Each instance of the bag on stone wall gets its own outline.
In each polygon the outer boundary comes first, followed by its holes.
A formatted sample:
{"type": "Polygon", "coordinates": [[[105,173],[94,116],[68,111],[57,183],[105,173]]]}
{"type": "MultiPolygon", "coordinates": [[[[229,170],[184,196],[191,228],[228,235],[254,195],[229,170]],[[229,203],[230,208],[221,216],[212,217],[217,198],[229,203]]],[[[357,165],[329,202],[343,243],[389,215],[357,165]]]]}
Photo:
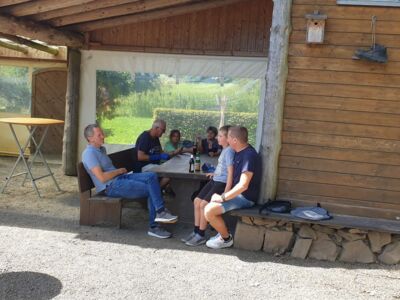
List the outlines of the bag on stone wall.
{"type": "Polygon", "coordinates": [[[291,203],[288,201],[279,200],[271,201],[273,200],[268,200],[266,203],[261,206],[259,210],[259,214],[268,214],[268,212],[283,213],[289,213],[291,209],[291,203]]]}
{"type": "Polygon", "coordinates": [[[325,220],[333,218],[329,214],[327,210],[321,207],[319,203],[318,202],[317,206],[311,207],[299,207],[292,210],[290,211],[291,215],[304,219],[311,220],[325,220]]]}

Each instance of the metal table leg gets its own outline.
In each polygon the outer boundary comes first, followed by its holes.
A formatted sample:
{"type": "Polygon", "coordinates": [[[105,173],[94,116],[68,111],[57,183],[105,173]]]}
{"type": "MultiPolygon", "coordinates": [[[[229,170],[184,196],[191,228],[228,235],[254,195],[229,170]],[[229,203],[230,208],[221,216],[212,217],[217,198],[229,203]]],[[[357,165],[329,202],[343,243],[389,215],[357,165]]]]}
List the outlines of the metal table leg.
{"type": "Polygon", "coordinates": [[[24,153],[29,144],[29,142],[33,136],[34,132],[36,131],[36,127],[33,128],[24,147],[21,147],[21,145],[18,139],[14,129],[11,123],[9,125],[14,138],[16,142],[17,146],[19,150],[19,156],[11,171],[10,175],[6,178],[6,182],[1,192],[2,193],[4,192],[11,178],[21,175],[25,174],[30,176],[29,177],[31,178],[32,184],[35,189],[38,196],[41,197],[33,176],[30,169],[24,156],[24,153]],[[15,170],[20,160],[22,160],[28,172],[24,172],[17,174],[14,175],[15,170]]]}
{"type": "MultiPolygon", "coordinates": [[[[37,144],[35,139],[33,135],[32,135],[31,139],[34,144],[36,148],[36,150],[29,165],[30,170],[31,169],[33,165],[38,154],[41,157],[42,161],[46,168],[48,172],[48,174],[34,179],[36,180],[41,179],[46,177],[51,176],[53,181],[56,186],[58,191],[62,191],[61,190],[53,174],[53,173],[48,165],[44,155],[41,151],[41,148],[46,137],[48,132],[49,126],[46,126],[44,130],[43,134],[39,142],[39,144],[37,144]]],[[[27,173],[22,184],[24,184],[28,174],[27,173]]],[[[28,130],[30,129],[27,126],[28,130]]]]}
{"type": "Polygon", "coordinates": [[[36,184],[36,180],[51,176],[54,183],[58,191],[62,191],[61,190],[46,160],[44,154],[40,151],[43,144],[49,129],[49,125],[45,126],[43,134],[38,144],[34,138],[34,134],[38,126],[31,125],[31,129],[28,124],[26,126],[29,132],[29,136],[26,144],[22,147],[20,143],[13,127],[13,123],[9,123],[10,128],[19,150],[19,155],[17,160],[12,169],[10,175],[6,178],[6,182],[0,193],[3,193],[11,179],[11,178],[22,175],[25,175],[22,186],[28,177],[29,177],[36,192],[40,199],[41,196],[36,184]],[[32,173],[32,169],[35,161],[38,155],[41,157],[42,161],[46,168],[48,173],[45,175],[35,178],[32,173]],[[27,159],[25,159],[24,154],[25,151],[29,145],[30,141],[36,146],[36,150],[32,158],[31,162],[28,163],[27,159]],[[26,168],[26,172],[22,172],[14,175],[14,173],[18,164],[22,160],[26,168]]]}

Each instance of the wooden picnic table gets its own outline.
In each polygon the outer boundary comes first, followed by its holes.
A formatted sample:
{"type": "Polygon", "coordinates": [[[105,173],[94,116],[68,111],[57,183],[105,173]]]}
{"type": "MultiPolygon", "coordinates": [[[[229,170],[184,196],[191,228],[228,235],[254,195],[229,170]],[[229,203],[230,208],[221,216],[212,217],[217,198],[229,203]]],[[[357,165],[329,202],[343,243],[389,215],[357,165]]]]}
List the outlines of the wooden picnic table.
{"type": "MultiPolygon", "coordinates": [[[[167,202],[167,206],[171,211],[179,216],[179,220],[184,222],[193,223],[194,219],[193,206],[191,199],[191,195],[197,190],[199,189],[201,181],[208,180],[205,173],[201,171],[192,173],[189,172],[189,166],[190,154],[186,153],[174,157],[162,164],[152,167],[147,171],[155,172],[160,177],[167,177],[171,178],[170,184],[176,195],[171,202],[167,202]]],[[[208,162],[216,167],[218,162],[218,157],[213,157],[204,154],[200,155],[201,165],[208,162]]]]}

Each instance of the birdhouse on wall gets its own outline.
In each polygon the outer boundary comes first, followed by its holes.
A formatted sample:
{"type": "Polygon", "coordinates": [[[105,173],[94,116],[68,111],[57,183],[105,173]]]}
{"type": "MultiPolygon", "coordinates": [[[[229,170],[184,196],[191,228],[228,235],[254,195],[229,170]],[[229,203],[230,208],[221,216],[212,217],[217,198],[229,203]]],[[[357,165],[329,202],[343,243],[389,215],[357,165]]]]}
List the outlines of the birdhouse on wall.
{"type": "Polygon", "coordinates": [[[320,44],[324,42],[324,37],[325,25],[327,17],[327,15],[321,14],[317,11],[313,11],[315,12],[312,14],[308,14],[306,15],[307,23],[307,32],[306,41],[307,43],[311,43],[320,44]]]}

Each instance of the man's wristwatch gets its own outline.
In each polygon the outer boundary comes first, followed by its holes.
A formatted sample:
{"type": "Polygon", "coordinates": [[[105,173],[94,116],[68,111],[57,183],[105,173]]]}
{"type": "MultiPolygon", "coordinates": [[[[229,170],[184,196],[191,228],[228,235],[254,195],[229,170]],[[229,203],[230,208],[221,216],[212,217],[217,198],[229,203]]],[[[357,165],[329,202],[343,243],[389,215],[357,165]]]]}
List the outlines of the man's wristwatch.
{"type": "Polygon", "coordinates": [[[225,202],[226,198],[225,197],[225,193],[222,193],[221,196],[222,201],[225,202]]]}

